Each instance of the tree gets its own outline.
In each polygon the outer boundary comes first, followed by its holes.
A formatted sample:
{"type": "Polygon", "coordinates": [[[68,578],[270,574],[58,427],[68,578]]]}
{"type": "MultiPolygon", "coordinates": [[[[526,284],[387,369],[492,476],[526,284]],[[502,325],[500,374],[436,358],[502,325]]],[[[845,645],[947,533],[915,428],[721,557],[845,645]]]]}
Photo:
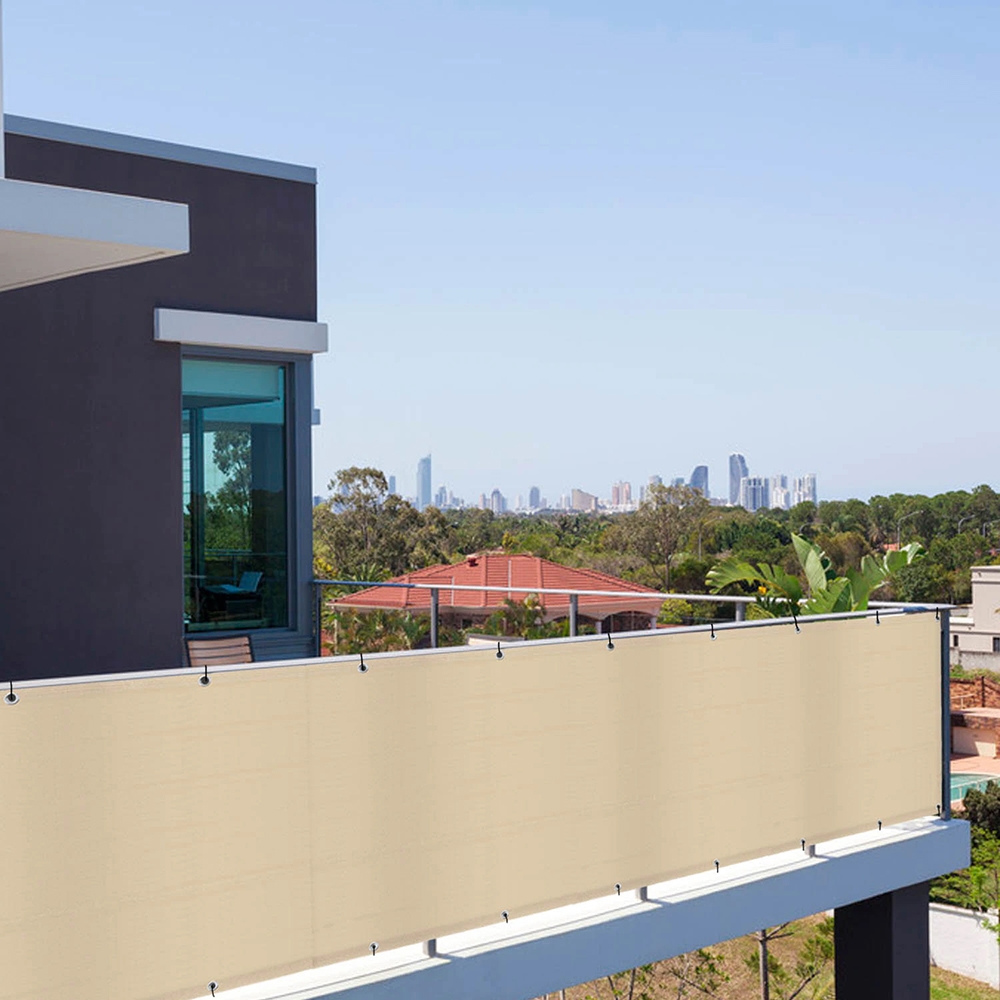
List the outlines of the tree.
{"type": "Polygon", "coordinates": [[[845,576],[837,576],[830,559],[819,545],[793,533],[792,543],[808,588],[807,595],[798,576],[785,571],[782,567],[765,563],[754,565],[731,557],[721,562],[708,573],[707,582],[712,592],[716,593],[733,584],[748,585],[756,589],[758,617],[792,617],[802,614],[819,614],[866,610],[871,592],[885,582],[894,573],[922,558],[925,550],[915,542],[898,551],[890,551],[879,557],[865,555],[858,570],[849,567],[845,576]]]}
{"type": "Polygon", "coordinates": [[[654,567],[663,566],[666,592],[670,590],[670,564],[673,557],[710,509],[710,504],[700,491],[686,486],[665,486],[657,484],[650,487],[645,500],[624,524],[624,536],[630,548],[640,554],[654,567]]]}
{"type": "Polygon", "coordinates": [[[723,956],[705,949],[698,950],[681,956],[666,967],[667,971],[676,981],[676,995],[677,1000],[692,996],[718,997],[720,988],[731,978],[722,971],[723,956]]]}
{"type": "Polygon", "coordinates": [[[984,791],[973,788],[966,793],[963,802],[963,808],[969,821],[975,826],[986,830],[995,837],[1000,838],[1000,784],[989,780],[984,791]]]}
{"type": "Polygon", "coordinates": [[[747,967],[759,974],[761,1000],[771,1000],[773,990],[774,1000],[791,1000],[804,995],[811,1000],[824,1000],[833,996],[833,984],[830,968],[834,955],[834,918],[827,917],[818,924],[814,932],[803,942],[790,971],[768,947],[771,941],[794,936],[798,932],[795,924],[785,924],[773,929],[763,929],[753,936],[757,946],[746,958],[747,967]]]}
{"type": "Polygon", "coordinates": [[[522,637],[526,639],[550,638],[568,635],[568,622],[545,622],[545,608],[537,594],[528,594],[522,602],[506,599],[503,605],[490,615],[483,627],[488,634],[522,637]]]}
{"type": "Polygon", "coordinates": [[[386,479],[381,471],[370,467],[352,467],[339,471],[330,485],[335,497],[314,509],[314,550],[317,574],[364,580],[379,580],[421,566],[420,546],[433,548],[430,539],[435,532],[431,529],[429,538],[421,539],[420,530],[427,530],[426,521],[415,508],[396,494],[389,494],[386,479]]]}

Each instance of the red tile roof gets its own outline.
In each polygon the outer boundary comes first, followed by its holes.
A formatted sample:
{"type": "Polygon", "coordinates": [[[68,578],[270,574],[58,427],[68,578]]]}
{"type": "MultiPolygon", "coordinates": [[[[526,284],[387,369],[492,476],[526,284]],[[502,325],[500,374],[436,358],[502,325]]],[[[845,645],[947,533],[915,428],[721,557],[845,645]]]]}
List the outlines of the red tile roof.
{"type": "MultiPolygon", "coordinates": [[[[431,584],[439,586],[439,607],[442,612],[451,610],[476,616],[487,615],[509,599],[519,602],[540,589],[594,590],[657,593],[650,589],[594,570],[568,567],[532,555],[491,552],[468,557],[463,563],[438,565],[398,577],[386,582],[431,584]],[[510,589],[502,591],[485,591],[453,590],[449,586],[496,586],[510,589]]],[[[430,589],[411,588],[372,587],[331,601],[334,605],[364,609],[394,609],[421,612],[429,612],[431,596],[430,589]]],[[[614,613],[633,611],[656,615],[662,603],[662,598],[580,596],[577,601],[580,615],[598,619],[614,613]]],[[[540,598],[545,608],[547,620],[564,617],[569,614],[569,596],[561,594],[541,594],[540,598]]]]}

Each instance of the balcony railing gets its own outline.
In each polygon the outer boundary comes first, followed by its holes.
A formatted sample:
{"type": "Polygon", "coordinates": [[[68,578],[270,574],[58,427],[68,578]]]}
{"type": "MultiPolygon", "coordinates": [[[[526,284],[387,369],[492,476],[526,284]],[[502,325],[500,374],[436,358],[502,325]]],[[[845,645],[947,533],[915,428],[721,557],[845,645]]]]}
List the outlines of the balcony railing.
{"type": "Polygon", "coordinates": [[[6,762],[0,831],[5,886],[0,896],[0,1000],[43,995],[51,1000],[203,996],[210,981],[227,988],[615,892],[638,890],[657,882],[928,815],[947,816],[947,610],[879,609],[867,613],[699,626],[612,635],[248,665],[27,683],[13,687],[0,707],[0,745],[6,762]]]}

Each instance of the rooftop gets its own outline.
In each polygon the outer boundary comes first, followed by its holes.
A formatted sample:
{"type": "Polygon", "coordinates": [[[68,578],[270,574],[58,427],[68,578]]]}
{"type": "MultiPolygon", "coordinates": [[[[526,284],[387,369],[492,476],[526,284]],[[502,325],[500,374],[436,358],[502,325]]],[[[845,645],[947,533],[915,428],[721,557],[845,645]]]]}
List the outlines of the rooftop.
{"type": "Polygon", "coordinates": [[[77,126],[6,114],[2,117],[4,131],[12,134],[198,165],[311,184],[316,184],[317,177],[315,168],[254,157],[77,126]]]}
{"type": "MultiPolygon", "coordinates": [[[[582,594],[578,597],[578,612],[583,615],[596,618],[633,610],[655,616],[664,600],[656,591],[592,569],[568,567],[533,555],[487,552],[471,556],[461,563],[436,565],[387,581],[398,586],[375,586],[335,600],[335,605],[366,609],[395,609],[427,613],[431,605],[431,592],[427,585],[440,585],[439,608],[443,611],[452,609],[475,613],[489,612],[503,606],[507,599],[520,603],[529,595],[547,590],[616,591],[632,595],[620,597],[582,594]],[[478,586],[504,588],[508,590],[458,590],[453,588],[478,586]],[[633,596],[638,592],[651,594],[649,599],[633,596]],[[407,584],[424,585],[410,588],[407,584]]],[[[545,594],[542,599],[548,621],[569,614],[569,594],[545,594]]]]}

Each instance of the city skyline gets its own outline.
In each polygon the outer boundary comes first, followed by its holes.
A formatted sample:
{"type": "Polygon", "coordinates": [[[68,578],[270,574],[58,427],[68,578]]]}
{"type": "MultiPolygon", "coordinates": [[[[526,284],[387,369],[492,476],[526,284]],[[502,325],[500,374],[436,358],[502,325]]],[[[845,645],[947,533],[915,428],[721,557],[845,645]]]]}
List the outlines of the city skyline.
{"type": "Polygon", "coordinates": [[[738,504],[754,511],[760,506],[789,508],[804,499],[823,500],[817,490],[818,477],[815,472],[789,474],[782,472],[765,475],[757,471],[752,473],[744,455],[732,452],[727,459],[728,491],[711,491],[710,465],[697,463],[688,476],[665,476],[660,473],[652,473],[642,477],[620,478],[604,486],[589,490],[578,483],[591,481],[593,476],[578,478],[577,485],[547,491],[535,483],[510,484],[505,488],[494,483],[478,488],[459,490],[435,471],[431,452],[417,460],[414,492],[397,488],[398,474],[383,469],[390,493],[399,493],[421,510],[432,504],[440,508],[478,507],[499,513],[545,509],[600,510],[633,510],[645,499],[649,486],[655,483],[696,488],[715,503],[738,504]]]}

